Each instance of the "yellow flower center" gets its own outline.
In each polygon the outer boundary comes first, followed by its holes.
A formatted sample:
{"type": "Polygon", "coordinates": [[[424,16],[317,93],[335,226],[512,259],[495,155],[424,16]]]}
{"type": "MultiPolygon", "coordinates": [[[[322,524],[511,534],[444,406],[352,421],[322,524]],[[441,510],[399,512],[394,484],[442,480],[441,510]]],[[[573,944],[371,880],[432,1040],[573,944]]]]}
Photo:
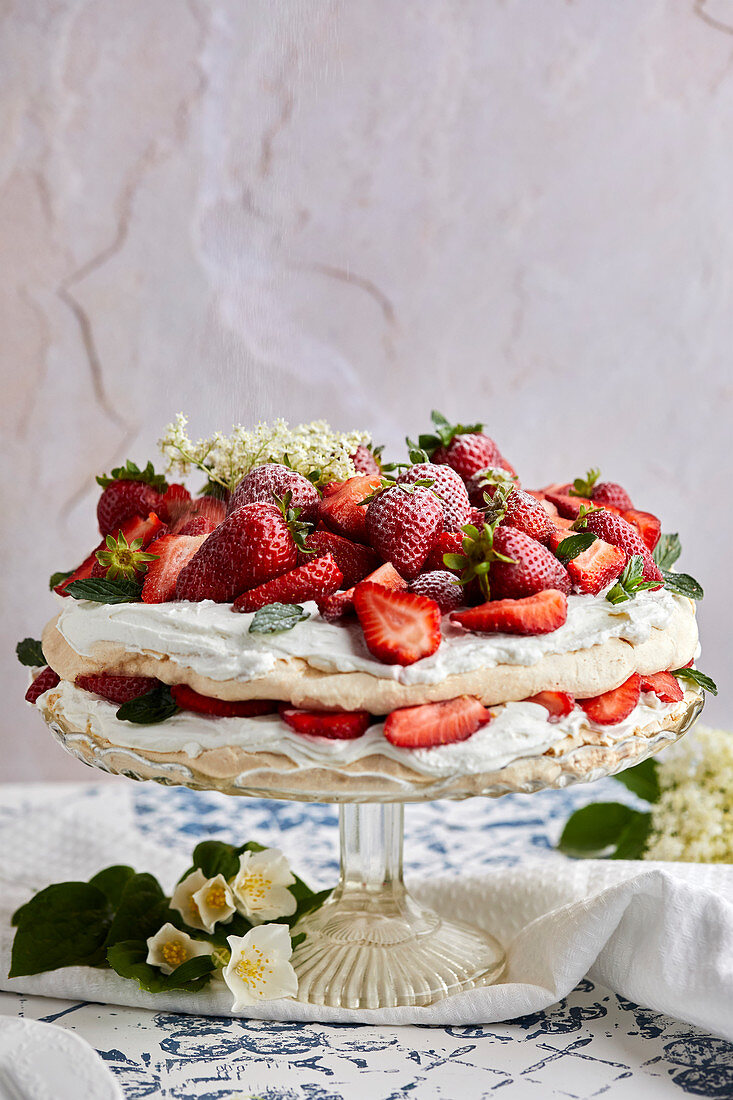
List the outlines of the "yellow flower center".
{"type": "Polygon", "coordinates": [[[217,885],[209,890],[206,896],[206,900],[209,907],[215,909],[223,909],[227,904],[227,900],[225,891],[222,887],[217,885]]]}
{"type": "Polygon", "coordinates": [[[262,872],[252,872],[245,875],[242,887],[243,890],[248,896],[249,901],[256,907],[256,903],[265,901],[271,886],[270,880],[264,878],[262,872]]]}
{"type": "Polygon", "coordinates": [[[265,975],[270,975],[274,972],[269,965],[270,961],[258,947],[251,947],[249,957],[242,956],[234,969],[243,982],[249,986],[256,995],[263,996],[265,989],[265,975]]]}
{"type": "Polygon", "coordinates": [[[188,955],[183,945],[177,941],[170,941],[162,946],[161,953],[167,965],[174,969],[187,960],[188,955]]]}

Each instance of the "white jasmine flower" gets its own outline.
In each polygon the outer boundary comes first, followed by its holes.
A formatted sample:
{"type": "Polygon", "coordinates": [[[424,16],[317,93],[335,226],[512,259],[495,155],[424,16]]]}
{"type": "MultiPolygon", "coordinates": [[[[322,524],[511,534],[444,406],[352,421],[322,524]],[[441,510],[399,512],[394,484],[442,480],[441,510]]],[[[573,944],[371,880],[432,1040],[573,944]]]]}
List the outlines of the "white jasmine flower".
{"type": "Polygon", "coordinates": [[[266,849],[255,853],[247,851],[240,856],[240,868],[230,885],[237,910],[253,923],[257,924],[283,916],[291,916],[297,907],[296,899],[287,888],[295,882],[287,860],[279,849],[266,849]]]}
{"type": "Polygon", "coordinates": [[[222,874],[218,874],[213,878],[205,881],[203,885],[193,894],[191,901],[197,908],[204,929],[209,933],[213,932],[216,922],[229,923],[236,910],[231,889],[222,874]]]}
{"type": "Polygon", "coordinates": [[[167,922],[153,937],[147,938],[148,954],[146,960],[148,964],[158,967],[166,975],[171,973],[180,965],[192,957],[213,954],[213,948],[211,944],[195,940],[186,933],[178,929],[173,925],[167,922]]]}
{"type": "Polygon", "coordinates": [[[237,1011],[261,1000],[268,1000],[284,997],[293,997],[297,994],[298,982],[295,972],[289,961],[292,953],[292,946],[289,929],[282,924],[266,924],[252,929],[243,937],[230,936],[227,941],[231,950],[231,957],[223,972],[224,980],[234,996],[233,1011],[237,1011]]]}
{"type": "Polygon", "coordinates": [[[170,907],[180,913],[185,923],[190,927],[202,930],[210,931],[203,922],[200,910],[194,896],[208,881],[201,869],[197,868],[177,884],[171,898],[170,907]]]}

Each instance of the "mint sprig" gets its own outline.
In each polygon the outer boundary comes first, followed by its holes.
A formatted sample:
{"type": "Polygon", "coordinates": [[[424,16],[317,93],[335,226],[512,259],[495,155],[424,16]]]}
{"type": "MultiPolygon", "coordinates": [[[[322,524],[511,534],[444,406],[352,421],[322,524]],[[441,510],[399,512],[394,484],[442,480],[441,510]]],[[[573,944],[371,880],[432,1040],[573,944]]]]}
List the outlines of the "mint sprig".
{"type": "Polygon", "coordinates": [[[688,667],[670,671],[672,675],[679,679],[688,680],[694,683],[700,687],[705,691],[717,696],[718,692],[716,683],[708,676],[699,670],[694,668],[688,667]]]}
{"type": "Polygon", "coordinates": [[[669,570],[679,558],[681,553],[681,545],[678,533],[662,533],[656,546],[653,552],[653,557],[655,562],[661,570],[669,570]]]}
{"type": "Polygon", "coordinates": [[[118,720],[143,725],[157,724],[171,717],[179,711],[178,705],[174,700],[169,686],[162,684],[145,694],[122,704],[115,713],[118,720]]]}
{"type": "Polygon", "coordinates": [[[585,530],[569,536],[560,543],[555,551],[555,555],[562,564],[566,564],[578,556],[590,547],[597,537],[593,532],[585,530]]]}
{"type": "Polygon", "coordinates": [[[16,647],[16,655],[21,664],[27,667],[43,667],[48,664],[44,656],[41,641],[28,637],[18,643],[16,647]]]}
{"type": "Polygon", "coordinates": [[[68,571],[60,571],[53,573],[49,579],[49,589],[52,591],[59,585],[69,578],[73,574],[73,570],[68,571]]]}
{"type": "Polygon", "coordinates": [[[75,599],[108,604],[114,604],[139,601],[141,599],[142,585],[138,582],[122,578],[112,580],[105,578],[89,578],[70,582],[65,591],[75,599]]]}
{"type": "Polygon", "coordinates": [[[150,460],[142,470],[133,462],[128,459],[124,466],[113,468],[110,476],[103,474],[96,477],[97,483],[104,489],[117,480],[140,482],[149,485],[160,493],[165,493],[168,487],[165,477],[156,473],[150,460]]]}
{"type": "Polygon", "coordinates": [[[273,602],[257,610],[254,615],[249,627],[249,633],[273,634],[290,630],[298,623],[306,620],[310,617],[310,613],[305,611],[302,606],[295,604],[286,604],[278,602],[273,602]]]}
{"type": "Polygon", "coordinates": [[[681,595],[693,600],[701,600],[704,596],[704,591],[701,585],[689,574],[670,571],[666,569],[661,569],[664,579],[664,585],[667,590],[675,594],[681,595]]]}
{"type": "Polygon", "coordinates": [[[606,595],[606,600],[615,605],[635,598],[638,592],[658,587],[658,581],[643,581],[644,560],[641,555],[632,555],[618,580],[606,595]]]}

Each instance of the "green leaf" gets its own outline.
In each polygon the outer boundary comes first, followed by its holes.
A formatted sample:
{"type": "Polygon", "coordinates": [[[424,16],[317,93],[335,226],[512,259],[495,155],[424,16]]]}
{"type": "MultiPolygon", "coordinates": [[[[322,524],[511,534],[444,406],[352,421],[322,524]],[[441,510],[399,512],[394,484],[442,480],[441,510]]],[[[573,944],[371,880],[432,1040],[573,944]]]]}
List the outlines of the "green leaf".
{"type": "Polygon", "coordinates": [[[283,632],[291,629],[300,622],[310,618],[309,613],[304,611],[303,606],[273,602],[257,610],[254,615],[249,627],[249,632],[266,634],[283,632]]]}
{"type": "Polygon", "coordinates": [[[578,497],[590,498],[594,487],[600,476],[600,470],[596,468],[592,468],[586,473],[585,478],[575,478],[572,486],[569,490],[569,495],[578,497]]]}
{"type": "Polygon", "coordinates": [[[193,869],[199,868],[208,879],[213,878],[218,874],[222,874],[227,880],[234,876],[239,869],[239,850],[230,844],[214,840],[208,840],[198,844],[194,850],[193,857],[193,869]]]}
{"type": "Polygon", "coordinates": [[[638,592],[657,587],[657,582],[651,581],[643,581],[642,577],[644,565],[644,561],[641,555],[632,555],[617,582],[606,595],[606,600],[615,605],[635,598],[638,592]]]}
{"type": "Polygon", "coordinates": [[[291,946],[293,950],[303,942],[306,938],[306,932],[301,932],[291,937],[291,946]]]}
{"type": "Polygon", "coordinates": [[[41,642],[32,638],[28,637],[18,643],[16,647],[16,654],[21,664],[28,667],[43,667],[48,664],[44,656],[41,642]]]}
{"type": "Polygon", "coordinates": [[[109,906],[103,892],[89,883],[69,882],[52,885],[41,891],[14,913],[12,921],[17,927],[13,943],[10,977],[34,974],[74,965],[97,966],[105,957],[104,945],[110,922],[109,906]]]}
{"type": "Polygon", "coordinates": [[[634,834],[633,823],[637,822],[637,832],[641,832],[641,826],[637,819],[647,818],[651,815],[641,813],[621,803],[594,803],[582,808],[571,815],[564,828],[558,844],[559,850],[570,856],[584,858],[636,858],[629,856],[616,856],[623,835],[628,832],[627,845],[634,834]]]}
{"type": "Polygon", "coordinates": [[[116,910],[120,904],[123,892],[129,880],[135,876],[134,868],[124,865],[114,865],[100,871],[89,880],[89,884],[100,890],[105,896],[112,910],[116,910]]]}
{"type": "Polygon", "coordinates": [[[136,980],[140,988],[146,992],[157,993],[173,990],[198,991],[208,983],[215,964],[210,956],[196,956],[183,963],[169,975],[165,975],[157,968],[147,964],[147,943],[143,940],[133,940],[117,942],[108,948],[107,955],[109,963],[113,970],[123,977],[136,980]]]}
{"type": "Polygon", "coordinates": [[[642,858],[651,829],[651,813],[634,811],[634,815],[622,831],[618,839],[616,849],[609,857],[613,859],[638,860],[642,858]]]}
{"type": "Polygon", "coordinates": [[[660,788],[658,778],[658,764],[653,758],[648,758],[639,764],[624,770],[613,777],[641,798],[649,802],[657,802],[660,796],[660,788]]]}
{"type": "Polygon", "coordinates": [[[172,696],[170,687],[166,685],[160,685],[144,695],[129,701],[121,705],[115,713],[118,720],[144,725],[157,724],[176,714],[180,709],[172,696]]]}
{"type": "Polygon", "coordinates": [[[698,685],[705,691],[717,696],[718,692],[716,683],[708,676],[699,670],[694,668],[681,668],[676,670],[672,670],[671,674],[679,679],[686,679],[698,685]]]}
{"type": "Polygon", "coordinates": [[[329,888],[316,893],[309,889],[307,894],[301,894],[297,887],[299,883],[304,886],[304,883],[296,877],[296,884],[289,888],[296,897],[298,903],[296,911],[292,916],[285,918],[285,922],[291,927],[303,916],[320,908],[323,903],[331,896],[333,889],[329,888]]]}
{"type": "Polygon", "coordinates": [[[129,877],[121,892],[118,906],[107,934],[106,946],[126,940],[144,940],[156,933],[162,925],[169,921],[175,924],[179,916],[169,917],[168,901],[156,879],[151,874],[143,873],[129,877]]]}
{"type": "Polygon", "coordinates": [[[140,482],[150,485],[160,493],[165,493],[169,485],[164,476],[155,473],[152,462],[148,462],[144,469],[141,469],[134,463],[127,459],[125,466],[113,468],[110,477],[104,474],[97,476],[96,481],[102,488],[106,488],[115,481],[122,480],[140,482]]]}
{"type": "Polygon", "coordinates": [[[52,590],[73,574],[73,570],[64,572],[63,570],[52,574],[49,580],[49,589],[52,590]]]}
{"type": "Polygon", "coordinates": [[[121,578],[114,580],[90,577],[86,579],[74,581],[69,584],[65,591],[75,599],[111,604],[139,601],[141,597],[142,586],[139,582],[121,578]]]}
{"type": "Polygon", "coordinates": [[[653,558],[659,568],[663,570],[671,568],[679,558],[681,553],[681,545],[678,533],[662,533],[658,542],[653,552],[653,558]]]}
{"type": "Polygon", "coordinates": [[[704,596],[704,592],[702,586],[692,577],[689,574],[672,572],[662,568],[665,587],[670,592],[681,595],[694,600],[701,600],[704,596]]]}
{"type": "Polygon", "coordinates": [[[561,563],[566,564],[590,547],[597,538],[595,534],[589,531],[582,531],[566,538],[560,543],[555,552],[555,554],[561,563]]]}

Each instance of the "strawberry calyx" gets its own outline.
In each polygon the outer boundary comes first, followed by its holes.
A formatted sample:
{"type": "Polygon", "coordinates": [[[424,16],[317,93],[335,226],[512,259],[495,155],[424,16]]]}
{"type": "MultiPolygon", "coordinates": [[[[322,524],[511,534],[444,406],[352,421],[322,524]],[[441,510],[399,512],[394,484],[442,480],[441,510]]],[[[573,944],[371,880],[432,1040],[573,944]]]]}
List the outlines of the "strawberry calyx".
{"type": "MultiPolygon", "coordinates": [[[[583,529],[587,526],[587,518],[595,512],[607,510],[602,507],[594,505],[581,504],[578,516],[574,521],[570,530],[579,531],[583,529]]],[[[573,495],[583,495],[578,493],[573,495]]]]}
{"type": "Polygon", "coordinates": [[[418,438],[418,447],[430,457],[441,447],[448,447],[454,438],[459,435],[478,433],[482,432],[484,425],[480,423],[471,425],[451,424],[439,411],[433,410],[430,415],[434,426],[434,432],[421,434],[418,438]]]}
{"type": "Polygon", "coordinates": [[[283,496],[274,498],[275,503],[281,512],[284,518],[293,541],[301,553],[310,555],[315,552],[314,548],[307,546],[306,539],[313,529],[313,524],[301,521],[299,517],[303,509],[299,507],[291,508],[292,491],[288,490],[283,496]]]}
{"type": "Polygon", "coordinates": [[[585,478],[575,478],[572,485],[568,490],[568,495],[586,498],[590,498],[594,487],[602,474],[599,468],[591,468],[586,473],[585,478]]]}
{"type": "Polygon", "coordinates": [[[157,555],[148,553],[142,550],[143,544],[143,537],[136,538],[129,544],[123,531],[119,530],[117,538],[112,535],[107,535],[105,539],[106,549],[97,551],[95,556],[100,565],[105,569],[105,577],[109,580],[121,579],[137,580],[137,573],[145,574],[149,562],[157,560],[157,555]]]}
{"type": "Polygon", "coordinates": [[[142,470],[133,462],[128,459],[123,467],[112,468],[110,477],[105,474],[96,476],[97,483],[104,489],[116,481],[134,481],[149,485],[162,495],[168,488],[168,484],[164,476],[155,472],[152,462],[148,461],[147,465],[142,470]]]}
{"type": "Polygon", "coordinates": [[[499,561],[514,564],[514,559],[501,553],[494,548],[494,537],[496,529],[504,513],[492,522],[485,522],[480,529],[471,523],[461,528],[465,536],[462,541],[463,554],[449,553],[443,554],[443,561],[447,568],[460,572],[459,583],[464,587],[476,580],[485,599],[490,600],[489,572],[492,562],[499,561]]]}
{"type": "Polygon", "coordinates": [[[494,466],[489,466],[474,475],[472,479],[483,492],[484,501],[487,505],[493,502],[498,492],[502,491],[505,502],[511,490],[518,485],[518,476],[503,468],[494,466]]]}

